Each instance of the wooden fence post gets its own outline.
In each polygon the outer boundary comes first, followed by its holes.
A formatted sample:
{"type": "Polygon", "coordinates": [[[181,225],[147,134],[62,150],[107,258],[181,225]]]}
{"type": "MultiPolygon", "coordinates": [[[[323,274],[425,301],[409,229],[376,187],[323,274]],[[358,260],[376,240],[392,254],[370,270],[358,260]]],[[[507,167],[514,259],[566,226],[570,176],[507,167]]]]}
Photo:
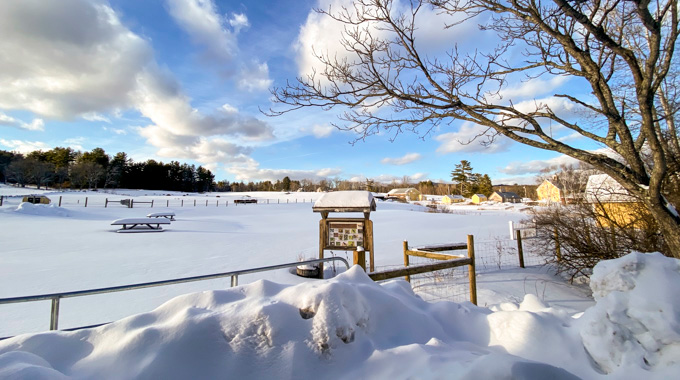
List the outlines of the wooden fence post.
{"type": "Polygon", "coordinates": [[[216,207],[219,207],[219,200],[216,200],[216,207]]]}
{"type": "Polygon", "coordinates": [[[62,196],[59,197],[59,202],[58,207],[61,207],[62,200],[62,196]]]}
{"type": "Polygon", "coordinates": [[[471,260],[471,264],[469,264],[469,273],[470,295],[470,299],[473,304],[477,305],[477,292],[476,285],[475,258],[474,243],[474,239],[473,235],[468,235],[467,238],[468,252],[468,256],[471,260]]]}
{"type": "Polygon", "coordinates": [[[152,198],[151,204],[151,208],[153,208],[154,202],[154,201],[152,198]]]}
{"type": "Polygon", "coordinates": [[[196,207],[196,201],[194,198],[194,207],[196,207]]]}
{"type": "Polygon", "coordinates": [[[517,243],[518,252],[519,260],[519,265],[521,268],[525,268],[523,253],[522,239],[521,234],[521,230],[516,230],[516,234],[515,232],[517,243]]]}
{"type": "Polygon", "coordinates": [[[208,207],[208,200],[206,200],[206,207],[208,207]]]}
{"type": "Polygon", "coordinates": [[[181,201],[181,207],[183,207],[183,198],[181,201]]]}
{"type": "Polygon", "coordinates": [[[130,208],[134,208],[134,199],[131,198],[130,200],[129,207],[130,208]]]}
{"type": "Polygon", "coordinates": [[[557,259],[558,262],[561,262],[562,258],[558,232],[557,228],[555,228],[554,231],[555,246],[557,259]]]}
{"type": "Polygon", "coordinates": [[[87,207],[88,199],[88,197],[86,197],[85,200],[84,207],[87,207]]]}
{"type": "Polygon", "coordinates": [[[169,206],[169,200],[166,200],[166,208],[170,207],[169,206]]]}
{"type": "MultiPolygon", "coordinates": [[[[407,267],[409,266],[409,257],[407,253],[409,247],[408,246],[408,242],[405,240],[403,243],[403,248],[404,262],[404,266],[407,267]]],[[[406,275],[405,278],[406,281],[410,283],[410,275],[406,275]]]]}
{"type": "Polygon", "coordinates": [[[366,270],[365,251],[363,250],[358,250],[353,252],[353,264],[356,265],[358,264],[365,272],[366,270]]]}
{"type": "Polygon", "coordinates": [[[105,198],[105,208],[107,208],[108,200],[108,198],[105,198]]]}

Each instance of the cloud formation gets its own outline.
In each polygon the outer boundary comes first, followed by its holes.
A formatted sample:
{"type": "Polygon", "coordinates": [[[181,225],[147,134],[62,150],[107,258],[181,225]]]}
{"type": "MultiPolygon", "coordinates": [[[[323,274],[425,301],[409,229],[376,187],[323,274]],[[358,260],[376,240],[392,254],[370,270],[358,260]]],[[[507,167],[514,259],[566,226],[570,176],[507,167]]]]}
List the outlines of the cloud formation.
{"type": "Polygon", "coordinates": [[[442,144],[437,148],[437,152],[446,154],[450,153],[463,152],[471,153],[476,152],[495,153],[505,151],[510,147],[513,141],[502,136],[496,136],[494,142],[489,145],[483,145],[482,143],[488,142],[493,135],[493,131],[488,131],[487,128],[468,122],[464,122],[461,126],[458,131],[441,134],[433,138],[442,144]]]}
{"type": "Polygon", "coordinates": [[[408,153],[403,156],[396,158],[383,158],[380,162],[384,164],[397,165],[403,165],[414,162],[421,159],[422,155],[418,153],[408,153]]]}
{"type": "Polygon", "coordinates": [[[36,118],[29,123],[23,121],[12,117],[7,115],[0,111],[0,126],[6,126],[11,127],[33,131],[44,131],[44,123],[42,119],[36,118]]]}
{"type": "MultiPolygon", "coordinates": [[[[158,148],[158,155],[178,159],[195,159],[205,165],[215,166],[219,159],[234,160],[251,151],[245,147],[233,148],[240,142],[244,144],[273,139],[272,127],[257,118],[239,113],[234,109],[221,108],[207,114],[194,109],[173,75],[158,66],[153,56],[153,50],[148,41],[135,34],[122,24],[117,15],[105,1],[69,0],[54,2],[38,0],[0,1],[0,51],[11,52],[11,59],[0,57],[0,83],[7,84],[0,87],[0,109],[28,110],[41,117],[68,120],[79,118],[106,122],[109,118],[104,115],[127,109],[136,109],[153,123],[137,130],[150,144],[158,148]],[[209,139],[216,139],[216,144],[206,144],[209,139]],[[222,142],[231,140],[231,145],[222,142]]],[[[214,20],[215,8],[211,1],[169,1],[169,8],[196,37],[199,42],[207,44],[224,58],[233,51],[232,42],[218,20],[214,20]]],[[[26,128],[39,128],[41,121],[20,126],[26,128]]]]}
{"type": "MultiPolygon", "coordinates": [[[[225,27],[225,19],[217,13],[216,7],[212,0],[167,0],[168,9],[169,13],[177,23],[192,39],[196,43],[205,47],[210,56],[221,61],[229,61],[236,54],[237,46],[235,35],[225,27]]],[[[234,20],[240,29],[243,25],[243,20],[234,20]]],[[[244,22],[247,24],[247,17],[244,22]]]]}
{"type": "Polygon", "coordinates": [[[249,157],[244,159],[241,163],[237,163],[226,169],[229,173],[233,174],[238,181],[264,181],[268,180],[274,182],[287,176],[293,180],[298,180],[307,179],[317,181],[340,175],[343,170],[335,168],[324,168],[316,170],[271,169],[261,169],[258,162],[249,157]]]}
{"type": "Polygon", "coordinates": [[[48,150],[52,148],[43,142],[37,141],[11,140],[0,139],[0,145],[7,147],[11,151],[25,154],[37,150],[48,150]]]}

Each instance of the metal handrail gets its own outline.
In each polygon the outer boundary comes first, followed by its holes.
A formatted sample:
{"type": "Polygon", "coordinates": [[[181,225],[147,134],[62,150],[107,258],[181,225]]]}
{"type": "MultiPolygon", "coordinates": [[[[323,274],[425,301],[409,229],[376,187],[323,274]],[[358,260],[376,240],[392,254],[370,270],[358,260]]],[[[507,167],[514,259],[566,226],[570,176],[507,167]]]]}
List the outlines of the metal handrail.
{"type": "Polygon", "coordinates": [[[314,264],[333,261],[342,261],[348,270],[350,265],[343,257],[330,257],[328,258],[309,260],[248,269],[214,274],[194,276],[175,279],[133,284],[102,288],[75,291],[28,296],[5,298],[0,299],[0,304],[6,304],[47,300],[52,300],[50,330],[58,330],[58,320],[60,299],[132,290],[153,287],[207,280],[227,277],[231,277],[231,287],[238,286],[238,276],[241,275],[294,267],[307,264],[314,264]]]}

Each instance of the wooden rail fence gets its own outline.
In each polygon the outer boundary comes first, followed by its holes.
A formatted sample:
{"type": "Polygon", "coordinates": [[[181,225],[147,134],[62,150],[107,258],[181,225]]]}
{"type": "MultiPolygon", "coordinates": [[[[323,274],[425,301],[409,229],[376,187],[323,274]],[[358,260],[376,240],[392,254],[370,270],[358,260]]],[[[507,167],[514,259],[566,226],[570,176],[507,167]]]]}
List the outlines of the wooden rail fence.
{"type": "MultiPolygon", "coordinates": [[[[409,249],[407,241],[404,241],[404,268],[399,268],[367,273],[369,277],[375,281],[380,281],[404,276],[406,280],[410,282],[410,276],[412,275],[425,273],[468,265],[469,279],[470,301],[476,305],[477,301],[474,243],[474,235],[468,235],[467,239],[467,243],[422,247],[415,249],[409,249]],[[435,263],[418,265],[409,265],[409,256],[423,257],[440,261],[435,263]],[[457,250],[467,250],[468,256],[454,255],[438,253],[444,251],[454,251],[457,250]]],[[[360,266],[366,271],[366,264],[365,251],[354,251],[354,264],[360,266]]]]}

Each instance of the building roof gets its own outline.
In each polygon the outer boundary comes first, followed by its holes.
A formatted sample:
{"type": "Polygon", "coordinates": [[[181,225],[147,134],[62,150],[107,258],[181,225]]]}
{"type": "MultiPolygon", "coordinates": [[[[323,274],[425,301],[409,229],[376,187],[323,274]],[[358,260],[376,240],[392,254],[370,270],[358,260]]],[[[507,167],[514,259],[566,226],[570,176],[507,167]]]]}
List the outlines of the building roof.
{"type": "Polygon", "coordinates": [[[506,192],[496,191],[495,193],[502,197],[502,198],[521,199],[521,197],[517,194],[513,192],[506,192]]]}
{"type": "Polygon", "coordinates": [[[447,197],[451,199],[464,199],[462,200],[466,199],[461,195],[447,195],[444,197],[447,197]]]}
{"type": "Polygon", "coordinates": [[[376,204],[371,192],[365,191],[338,191],[336,192],[326,193],[319,198],[313,205],[313,212],[368,212],[376,210],[376,204]]]}
{"type": "Polygon", "coordinates": [[[607,174],[600,174],[598,175],[591,175],[588,179],[586,186],[585,196],[587,201],[590,203],[607,202],[639,202],[620,184],[607,174]]]}
{"type": "Polygon", "coordinates": [[[560,190],[564,190],[564,186],[560,184],[557,184],[551,181],[551,180],[545,179],[539,186],[539,187],[542,186],[547,183],[559,189],[560,190]]]}
{"type": "Polygon", "coordinates": [[[483,194],[475,194],[472,196],[476,196],[480,198],[488,198],[483,194]]]}
{"type": "Polygon", "coordinates": [[[417,189],[413,188],[397,188],[390,190],[387,194],[387,195],[404,194],[405,194],[410,191],[415,191],[419,192],[417,189]]]}

